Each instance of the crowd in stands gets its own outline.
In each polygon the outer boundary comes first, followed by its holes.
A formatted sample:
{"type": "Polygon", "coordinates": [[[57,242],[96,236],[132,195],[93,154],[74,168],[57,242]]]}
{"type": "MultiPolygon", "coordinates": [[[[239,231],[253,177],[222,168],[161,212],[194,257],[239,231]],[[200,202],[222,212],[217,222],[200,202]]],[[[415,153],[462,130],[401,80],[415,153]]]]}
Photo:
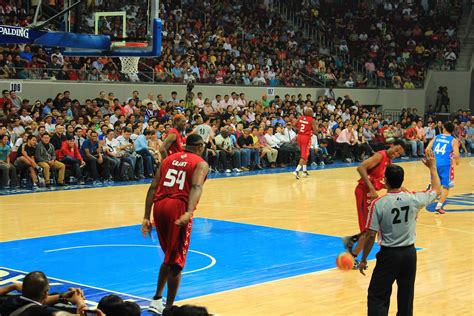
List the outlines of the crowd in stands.
{"type": "MultiPolygon", "coordinates": [[[[120,73],[120,60],[107,58],[65,58],[59,50],[48,50],[38,47],[12,45],[4,49],[0,56],[0,78],[16,78],[101,81],[150,80],[161,82],[192,82],[224,84],[286,86],[308,86],[320,85],[344,87],[366,87],[374,83],[388,87],[409,89],[422,84],[426,70],[431,66],[442,69],[453,69],[459,51],[456,24],[460,16],[460,6],[454,6],[426,9],[417,5],[386,1],[384,5],[373,8],[367,6],[367,2],[289,1],[285,3],[309,24],[315,27],[338,47],[338,53],[331,54],[313,38],[307,38],[302,30],[292,26],[265,1],[208,1],[186,0],[179,7],[173,0],[160,1],[163,24],[163,49],[161,58],[141,59],[154,70],[145,76],[131,76],[120,73]],[[343,54],[349,54],[365,68],[358,71],[344,58],[343,54]]],[[[127,36],[134,39],[147,32],[146,2],[132,2],[125,4],[117,0],[109,1],[89,1],[87,9],[88,15],[75,17],[78,32],[93,33],[92,28],[95,22],[92,11],[124,10],[128,13],[127,36]]],[[[33,14],[4,0],[2,10],[6,13],[1,24],[26,25],[31,22],[33,14]]],[[[109,34],[116,39],[121,37],[122,25],[119,17],[102,18],[99,23],[100,33],[109,34]]],[[[142,74],[150,70],[141,65],[142,74]]]]}
{"type": "Polygon", "coordinates": [[[380,1],[377,7],[370,7],[368,2],[347,1],[342,3],[337,2],[321,1],[289,1],[290,8],[307,23],[317,29],[334,43],[338,48],[339,52],[348,54],[360,62],[365,68],[371,78],[375,78],[389,87],[400,88],[409,88],[409,82],[423,82],[426,69],[431,68],[449,70],[454,69],[460,48],[460,44],[457,32],[457,24],[462,14],[461,7],[457,0],[448,5],[441,3],[437,6],[432,2],[426,2],[424,6],[414,1],[380,1]]]}
{"type": "MultiPolygon", "coordinates": [[[[99,316],[141,316],[141,307],[134,302],[126,301],[117,295],[113,294],[102,297],[97,306],[90,306],[91,302],[87,302],[83,291],[79,288],[70,288],[65,292],[57,294],[50,294],[50,284],[45,274],[39,271],[35,271],[27,274],[23,279],[23,282],[17,282],[4,286],[0,287],[0,315],[41,315],[45,316],[62,315],[89,315],[93,314],[99,316]]],[[[210,315],[205,307],[190,305],[185,305],[181,306],[173,306],[166,308],[163,312],[162,316],[181,316],[185,315],[200,316],[206,316],[210,315]]]]}
{"type": "MultiPolygon", "coordinates": [[[[309,164],[314,166],[327,164],[339,159],[349,162],[362,160],[396,139],[405,139],[409,153],[413,156],[422,156],[427,142],[440,132],[440,122],[433,122],[434,113],[431,106],[426,117],[419,116],[416,109],[407,109],[399,117],[385,116],[374,107],[368,109],[348,95],[336,98],[334,90],[329,89],[314,100],[311,95],[295,95],[275,96],[272,100],[265,94],[258,100],[247,100],[245,94],[233,92],[229,95],[206,98],[199,91],[192,100],[185,101],[175,92],[168,96],[148,94],[143,100],[138,91],[134,91],[127,100],[118,100],[112,92],[102,92],[94,98],[79,101],[68,91],[59,94],[53,99],[31,101],[23,98],[13,91],[4,90],[0,99],[0,169],[3,188],[29,184],[42,186],[91,183],[151,178],[164,153],[162,143],[172,127],[177,127],[182,134],[197,133],[202,135],[207,145],[206,158],[213,172],[237,173],[265,168],[284,167],[295,164],[300,154],[296,140],[297,132],[295,123],[305,107],[312,107],[319,129],[313,137],[309,164]]],[[[460,140],[466,153],[472,152],[473,129],[471,125],[471,112],[461,111],[455,120],[456,128],[455,134],[460,140]]]]}

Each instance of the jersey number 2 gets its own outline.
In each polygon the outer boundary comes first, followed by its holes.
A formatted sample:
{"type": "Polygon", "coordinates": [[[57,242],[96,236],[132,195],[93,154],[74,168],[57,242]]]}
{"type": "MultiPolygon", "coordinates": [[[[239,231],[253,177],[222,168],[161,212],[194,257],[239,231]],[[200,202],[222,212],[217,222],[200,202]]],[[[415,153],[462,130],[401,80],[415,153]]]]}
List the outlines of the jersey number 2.
{"type": "MultiPolygon", "coordinates": [[[[395,214],[395,216],[393,220],[393,224],[397,224],[401,223],[401,219],[399,219],[400,215],[400,209],[396,208],[395,208],[390,212],[393,214],[395,214]]],[[[405,212],[404,221],[406,222],[408,221],[409,207],[410,206],[403,206],[405,207],[401,207],[401,211],[405,212]]]]}
{"type": "Polygon", "coordinates": [[[165,177],[165,181],[163,183],[164,186],[168,187],[172,187],[176,184],[180,185],[179,186],[179,190],[181,190],[184,188],[186,176],[186,171],[180,170],[180,171],[173,169],[168,169],[168,171],[165,177]]]}
{"type": "Polygon", "coordinates": [[[446,151],[446,148],[447,144],[440,145],[442,144],[441,143],[437,143],[436,148],[435,146],[434,151],[436,154],[440,154],[444,155],[446,151]]]}

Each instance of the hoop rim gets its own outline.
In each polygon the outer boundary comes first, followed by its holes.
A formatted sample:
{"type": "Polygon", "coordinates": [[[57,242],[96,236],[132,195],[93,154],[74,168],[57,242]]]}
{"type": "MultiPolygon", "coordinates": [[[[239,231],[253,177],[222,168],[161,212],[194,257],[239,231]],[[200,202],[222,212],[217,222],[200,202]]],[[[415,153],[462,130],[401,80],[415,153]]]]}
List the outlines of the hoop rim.
{"type": "Polygon", "coordinates": [[[116,48],[125,47],[131,47],[129,48],[138,47],[142,48],[144,47],[148,47],[149,43],[147,42],[125,42],[121,41],[123,42],[113,42],[111,46],[116,48]]]}

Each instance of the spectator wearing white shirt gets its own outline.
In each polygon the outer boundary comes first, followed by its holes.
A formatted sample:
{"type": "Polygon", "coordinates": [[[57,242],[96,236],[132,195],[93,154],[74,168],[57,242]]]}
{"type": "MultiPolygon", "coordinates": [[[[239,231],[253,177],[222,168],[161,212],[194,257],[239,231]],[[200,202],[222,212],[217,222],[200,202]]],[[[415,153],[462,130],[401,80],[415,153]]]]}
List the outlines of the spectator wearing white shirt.
{"type": "Polygon", "coordinates": [[[231,93],[231,97],[228,101],[227,104],[233,107],[231,108],[234,109],[239,108],[238,101],[238,97],[237,93],[233,92],[231,93]]]}
{"type": "Polygon", "coordinates": [[[214,110],[220,112],[220,113],[225,111],[227,107],[227,103],[223,100],[222,99],[221,95],[216,95],[215,99],[212,101],[211,105],[214,110]]]}
{"type": "Polygon", "coordinates": [[[201,109],[204,108],[204,101],[202,92],[198,92],[197,94],[197,98],[194,101],[194,105],[201,109]]]}
{"type": "Polygon", "coordinates": [[[245,94],[244,93],[240,93],[239,98],[237,101],[237,103],[240,108],[244,108],[247,107],[248,102],[247,101],[245,98],[245,94]]]}
{"type": "MultiPolygon", "coordinates": [[[[300,151],[298,144],[295,142],[296,138],[296,133],[291,130],[291,123],[288,123],[290,127],[289,126],[289,131],[285,128],[279,125],[276,128],[276,132],[274,135],[277,140],[280,141],[279,146],[281,151],[285,151],[289,153],[287,161],[283,161],[286,163],[289,163],[299,157],[300,151]]],[[[279,152],[278,157],[286,156],[283,152],[281,155],[279,150],[279,152]]]]}
{"type": "Polygon", "coordinates": [[[342,112],[341,118],[343,122],[345,122],[351,118],[350,109],[348,108],[346,108],[344,112],[343,114],[342,112]]]}

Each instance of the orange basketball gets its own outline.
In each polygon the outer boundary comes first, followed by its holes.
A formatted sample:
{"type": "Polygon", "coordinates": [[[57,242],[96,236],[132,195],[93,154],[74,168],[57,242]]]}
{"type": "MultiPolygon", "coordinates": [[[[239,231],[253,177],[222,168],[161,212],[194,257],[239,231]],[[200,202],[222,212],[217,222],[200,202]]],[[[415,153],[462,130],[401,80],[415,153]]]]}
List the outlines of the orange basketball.
{"type": "Polygon", "coordinates": [[[336,262],[337,267],[341,270],[350,270],[353,268],[354,262],[354,258],[350,253],[346,252],[342,253],[337,257],[336,262]]]}

